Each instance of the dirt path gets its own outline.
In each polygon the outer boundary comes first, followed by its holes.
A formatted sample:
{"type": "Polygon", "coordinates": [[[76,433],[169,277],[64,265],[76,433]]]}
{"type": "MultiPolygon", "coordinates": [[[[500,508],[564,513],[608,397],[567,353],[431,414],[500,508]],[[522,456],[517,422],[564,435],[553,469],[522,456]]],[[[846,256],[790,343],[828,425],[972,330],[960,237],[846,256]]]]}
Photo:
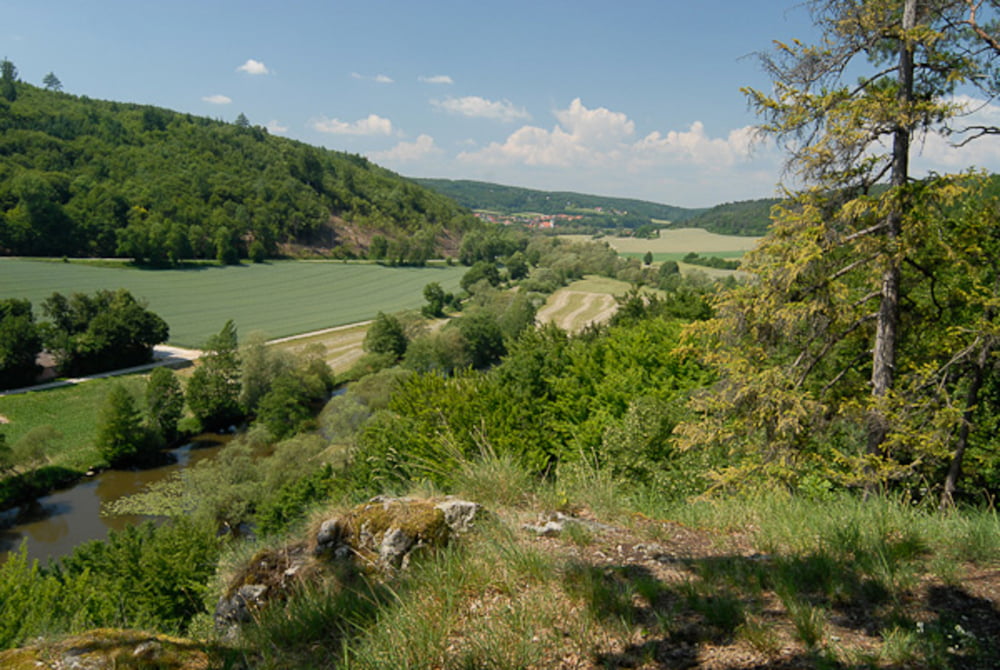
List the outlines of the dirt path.
{"type": "MultiPolygon", "coordinates": [[[[147,371],[163,366],[178,368],[190,365],[204,353],[200,350],[164,345],[154,347],[153,361],[147,364],[74,378],[63,379],[25,387],[0,391],[0,397],[74,385],[92,380],[147,371]]],[[[365,331],[361,327],[368,325],[371,321],[364,321],[272,340],[267,344],[287,344],[302,340],[312,340],[327,335],[333,335],[342,331],[355,331],[341,338],[324,339],[322,343],[327,347],[327,355],[326,359],[335,370],[349,368],[363,353],[361,349],[365,331]]],[[[302,347],[289,347],[295,350],[307,347],[304,343],[302,347]]]]}

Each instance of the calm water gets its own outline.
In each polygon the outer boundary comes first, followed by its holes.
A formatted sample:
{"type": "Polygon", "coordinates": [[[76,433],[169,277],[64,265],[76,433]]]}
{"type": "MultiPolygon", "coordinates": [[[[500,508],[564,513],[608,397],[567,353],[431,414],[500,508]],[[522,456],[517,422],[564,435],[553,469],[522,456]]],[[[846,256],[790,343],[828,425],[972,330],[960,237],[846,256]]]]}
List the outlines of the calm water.
{"type": "Polygon", "coordinates": [[[101,514],[101,505],[141,491],[148,484],[159,481],[190,465],[215,456],[228,438],[206,433],[191,442],[170,452],[176,457],[175,463],[145,470],[108,470],[92,477],[85,478],[73,487],[53,493],[30,504],[0,513],[0,562],[7,551],[16,551],[22,542],[26,540],[29,559],[38,559],[41,563],[67,555],[80,543],[96,539],[106,539],[109,529],[122,530],[126,525],[138,523],[149,517],[133,516],[106,516],[101,514]]]}

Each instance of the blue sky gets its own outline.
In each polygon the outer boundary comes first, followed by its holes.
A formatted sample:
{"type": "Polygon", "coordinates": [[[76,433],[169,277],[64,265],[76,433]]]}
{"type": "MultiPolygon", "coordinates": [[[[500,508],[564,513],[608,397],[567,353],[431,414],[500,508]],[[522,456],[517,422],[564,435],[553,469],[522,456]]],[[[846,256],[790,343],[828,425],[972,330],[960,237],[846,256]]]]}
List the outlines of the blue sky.
{"type": "MultiPolygon", "coordinates": [[[[15,62],[22,80],[39,85],[47,72],[55,72],[67,92],[102,99],[144,103],[231,121],[240,113],[276,134],[337,150],[357,153],[406,176],[476,179],[521,186],[637,198],[690,207],[773,195],[781,174],[781,155],[770,146],[748,149],[753,116],[739,87],[768,88],[768,81],[752,54],[769,48],[773,39],[814,38],[808,14],[797,0],[547,0],[495,2],[296,1],[274,2],[102,0],[0,0],[0,55],[15,62]]],[[[922,164],[944,170],[974,162],[997,170],[1000,162],[991,146],[965,151],[959,160],[941,142],[926,143],[922,164]]]]}

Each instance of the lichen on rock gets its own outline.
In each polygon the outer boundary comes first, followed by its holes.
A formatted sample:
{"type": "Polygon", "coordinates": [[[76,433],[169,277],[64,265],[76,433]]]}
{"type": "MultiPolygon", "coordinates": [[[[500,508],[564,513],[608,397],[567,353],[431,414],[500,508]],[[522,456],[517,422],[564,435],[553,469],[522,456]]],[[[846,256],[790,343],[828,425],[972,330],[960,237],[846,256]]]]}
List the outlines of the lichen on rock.
{"type": "Polygon", "coordinates": [[[224,639],[233,636],[240,624],[253,620],[260,611],[274,601],[284,599],[295,585],[321,575],[331,562],[381,576],[391,575],[407,567],[415,552],[444,546],[455,536],[469,531],[482,512],[481,506],[473,502],[451,498],[437,499],[398,498],[379,496],[336,516],[323,520],[306,543],[293,544],[283,549],[269,549],[260,551],[232,578],[215,611],[216,626],[224,632],[224,639]]]}

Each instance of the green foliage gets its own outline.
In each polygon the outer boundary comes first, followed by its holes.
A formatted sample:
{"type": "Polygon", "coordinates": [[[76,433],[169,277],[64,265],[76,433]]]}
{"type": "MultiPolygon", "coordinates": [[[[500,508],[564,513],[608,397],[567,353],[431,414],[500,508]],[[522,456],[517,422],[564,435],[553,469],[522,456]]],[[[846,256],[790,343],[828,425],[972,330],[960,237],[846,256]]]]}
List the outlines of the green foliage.
{"type": "MultiPolygon", "coordinates": [[[[283,243],[329,247],[331,217],[411,248],[402,256],[410,262],[417,253],[425,260],[437,254],[445,230],[454,235],[477,225],[473,217],[449,199],[373,165],[360,156],[324,150],[268,134],[263,128],[196,117],[150,106],[93,100],[57,92],[55,76],[45,78],[47,90],[17,81],[17,69],[4,60],[0,94],[9,108],[3,116],[0,155],[0,249],[13,254],[89,256],[123,255],[142,263],[173,264],[192,258],[237,262],[242,240],[260,240],[271,254],[283,243]]],[[[348,257],[362,252],[353,245],[339,250],[348,257]]]]}
{"type": "Polygon", "coordinates": [[[5,299],[0,301],[0,381],[0,388],[12,388],[31,384],[41,369],[36,363],[36,358],[42,347],[42,337],[35,323],[30,302],[26,300],[5,299]]]}
{"type": "Polygon", "coordinates": [[[472,364],[466,341],[458,328],[450,327],[417,337],[409,344],[403,364],[406,368],[416,371],[448,375],[468,367],[472,364]]]}
{"type": "Polygon", "coordinates": [[[18,98],[17,79],[17,68],[11,61],[4,59],[0,64],[0,95],[10,102],[14,102],[18,98]]]}
{"type": "Polygon", "coordinates": [[[100,611],[91,613],[89,627],[118,627],[155,628],[164,631],[182,633],[194,615],[204,611],[204,602],[209,580],[215,571],[220,545],[212,528],[182,519],[160,527],[147,523],[111,533],[107,541],[96,541],[82,544],[53,570],[53,575],[68,587],[81,580],[90,580],[90,587],[81,594],[99,602],[100,611]]]}
{"type": "Polygon", "coordinates": [[[977,403],[977,388],[992,371],[985,363],[995,347],[998,270],[991,250],[998,248],[995,202],[975,175],[931,176],[917,181],[907,171],[912,141],[960,112],[949,101],[959,83],[992,87],[988,58],[968,57],[971,34],[956,28],[964,10],[956,2],[933,12],[903,12],[903,3],[822,3],[814,4],[821,44],[782,43],[763,61],[775,79],[774,89],[745,91],[763,119],[761,130],[789,144],[790,165],[806,188],[774,206],[771,230],[741,266],[755,281],[730,287],[715,303],[717,317],[693,329],[706,362],[717,368],[724,382],[694,403],[700,419],[679,428],[687,448],[727,450],[732,460],[716,474],[720,486],[744,486],[751,480],[797,487],[801,477],[821,472],[832,482],[869,487],[940,478],[951,465],[944,489],[953,489],[977,403]],[[866,426],[863,438],[853,427],[866,426]]]}
{"type": "Polygon", "coordinates": [[[248,258],[254,263],[261,263],[265,261],[267,257],[267,252],[263,243],[259,240],[255,239],[251,243],[248,250],[248,258]]]}
{"type": "Polygon", "coordinates": [[[226,424],[241,419],[244,411],[239,402],[241,389],[240,380],[240,360],[236,327],[231,320],[226,322],[221,331],[210,339],[205,346],[205,352],[188,381],[185,392],[185,400],[192,413],[205,429],[226,424]]]}
{"type": "Polygon", "coordinates": [[[178,432],[178,423],[182,415],[184,406],[184,397],[182,388],[175,374],[169,369],[165,367],[157,367],[152,372],[147,383],[145,396],[147,421],[152,429],[168,443],[172,442],[176,439],[178,432]]]}
{"type": "Polygon", "coordinates": [[[76,292],[67,298],[56,292],[42,303],[42,308],[50,322],[46,329],[45,339],[46,347],[54,352],[60,372],[65,375],[81,375],[138,365],[150,361],[154,346],[167,340],[169,332],[167,323],[124,289],[112,290],[99,290],[92,296],[76,292]]]}
{"type": "Polygon", "coordinates": [[[500,226],[490,226],[471,230],[464,235],[459,253],[459,259],[462,264],[471,266],[481,261],[494,263],[502,257],[506,257],[524,249],[527,243],[527,237],[522,233],[500,226]]]}
{"type": "Polygon", "coordinates": [[[548,192],[476,181],[417,178],[416,182],[453,198],[465,207],[506,213],[535,212],[546,214],[568,213],[579,214],[581,210],[593,210],[599,207],[610,210],[628,211],[646,218],[664,219],[679,222],[687,220],[702,211],[636,200],[605,197],[567,192],[548,192]]]}
{"type": "Polygon", "coordinates": [[[264,337],[260,332],[253,332],[240,347],[239,360],[240,369],[239,376],[240,383],[239,404],[248,414],[254,414],[262,397],[266,394],[275,380],[280,376],[291,371],[296,365],[295,357],[282,350],[268,346],[264,337]]]}
{"type": "Polygon", "coordinates": [[[498,362],[506,352],[502,330],[495,316],[486,310],[478,310],[461,317],[457,322],[457,327],[462,336],[471,366],[476,369],[484,369],[498,362]]]}
{"type": "Polygon", "coordinates": [[[49,424],[35,426],[17,440],[13,447],[11,456],[14,462],[20,467],[26,469],[38,467],[49,459],[51,454],[55,452],[57,443],[64,439],[65,435],[49,424]]]}
{"type": "Polygon", "coordinates": [[[297,433],[308,423],[312,416],[309,403],[314,398],[309,389],[297,376],[291,373],[286,373],[276,377],[265,395],[261,398],[257,408],[257,422],[266,427],[273,437],[281,439],[297,433]]]}
{"type": "Polygon", "coordinates": [[[524,278],[528,276],[530,268],[524,255],[521,251],[517,251],[503,259],[503,263],[507,271],[507,276],[509,280],[516,281],[524,278]]]}
{"type": "Polygon", "coordinates": [[[56,91],[58,92],[62,90],[62,83],[54,73],[50,71],[43,79],[43,84],[47,90],[56,91]]]}
{"type": "Polygon", "coordinates": [[[661,263],[661,264],[658,270],[658,275],[661,280],[673,275],[679,274],[680,270],[676,261],[667,260],[661,263]]]}
{"type": "Polygon", "coordinates": [[[772,208],[781,201],[775,199],[757,199],[759,200],[741,201],[717,205],[692,217],[684,222],[683,226],[700,228],[720,234],[751,236],[760,236],[766,233],[771,221],[770,214],[772,208]]]}
{"type": "Polygon", "coordinates": [[[739,269],[741,262],[737,259],[733,260],[722,258],[715,256],[702,256],[692,251],[683,257],[683,262],[690,264],[718,269],[733,270],[739,269]]]}
{"type": "Polygon", "coordinates": [[[375,319],[369,326],[363,345],[365,351],[376,354],[387,354],[393,356],[397,359],[402,357],[408,347],[408,338],[401,322],[397,317],[379,312],[375,319]]]}
{"type": "Polygon", "coordinates": [[[327,499],[335,489],[336,479],[332,466],[328,464],[314,472],[303,477],[289,482],[260,505],[256,517],[258,532],[264,535],[283,533],[290,524],[300,520],[309,506],[327,499]]]}
{"type": "Polygon", "coordinates": [[[96,445],[102,457],[113,467],[136,460],[149,443],[149,437],[143,429],[141,414],[137,408],[131,394],[120,384],[113,384],[110,389],[98,415],[96,431],[96,445]]]}
{"type": "Polygon", "coordinates": [[[469,270],[461,279],[460,284],[463,289],[469,291],[474,285],[484,281],[495,288],[500,282],[500,276],[496,266],[492,261],[481,260],[475,262],[469,270]]]}
{"type": "MultiPolygon", "coordinates": [[[[674,322],[651,317],[601,331],[589,331],[572,339],[555,327],[525,330],[511,345],[500,363],[485,373],[466,372],[445,378],[433,367],[402,382],[385,411],[376,412],[358,435],[352,477],[375,490],[400,487],[404,481],[428,479],[445,486],[460,471],[459,464],[487,452],[520,463],[534,473],[550,472],[554,464],[592,458],[615,464],[621,471],[651,473],[666,466],[673,457],[670,430],[689,391],[707,381],[700,368],[674,351],[681,328],[674,322]],[[604,450],[605,439],[616,443],[608,454],[604,450]],[[633,406],[634,397],[649,398],[633,406]]],[[[504,343],[487,311],[463,315],[458,324],[466,320],[492,334],[491,343],[504,343]]]]}
{"type": "Polygon", "coordinates": [[[13,467],[14,462],[13,451],[7,443],[7,436],[0,432],[0,473],[5,473],[13,467]]]}
{"type": "Polygon", "coordinates": [[[426,303],[421,310],[424,315],[429,318],[439,318],[444,316],[444,306],[448,301],[445,292],[437,281],[425,285],[423,293],[426,303]]]}

